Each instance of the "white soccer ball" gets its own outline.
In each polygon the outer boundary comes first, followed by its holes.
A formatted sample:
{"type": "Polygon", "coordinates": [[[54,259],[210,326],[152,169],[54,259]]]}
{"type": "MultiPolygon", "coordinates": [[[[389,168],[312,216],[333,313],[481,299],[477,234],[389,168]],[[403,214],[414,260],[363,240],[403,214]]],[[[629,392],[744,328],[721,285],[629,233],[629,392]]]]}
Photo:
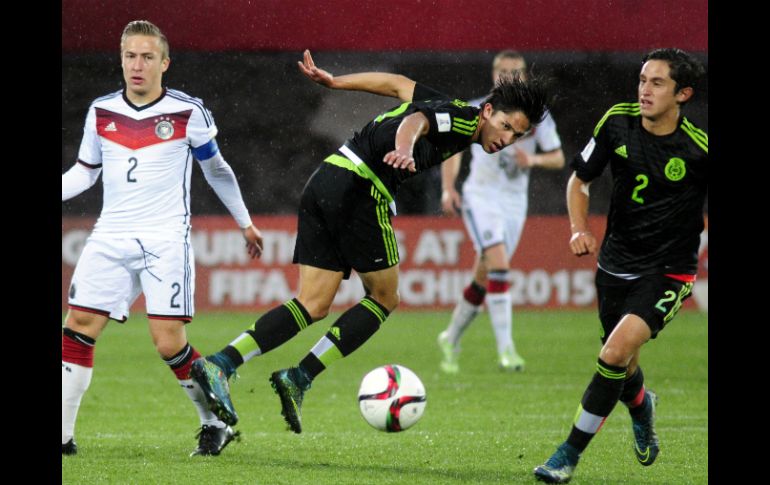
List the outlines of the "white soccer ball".
{"type": "Polygon", "coordinates": [[[379,367],[366,374],[362,380],[358,394],[360,411],[364,419],[373,427],[379,430],[389,432],[397,432],[405,430],[414,425],[422,417],[426,404],[426,393],[423,383],[413,371],[401,365],[392,364],[379,367]]]}

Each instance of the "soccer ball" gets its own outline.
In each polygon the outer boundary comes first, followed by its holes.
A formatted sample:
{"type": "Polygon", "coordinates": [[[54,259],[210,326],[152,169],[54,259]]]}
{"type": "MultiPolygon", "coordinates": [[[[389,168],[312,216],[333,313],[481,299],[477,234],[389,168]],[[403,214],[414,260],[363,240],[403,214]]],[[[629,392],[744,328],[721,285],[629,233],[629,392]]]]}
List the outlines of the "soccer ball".
{"type": "Polygon", "coordinates": [[[389,432],[397,432],[405,430],[414,425],[422,417],[426,404],[426,393],[423,383],[413,371],[401,365],[392,364],[379,367],[366,374],[362,380],[358,394],[360,411],[364,419],[373,427],[379,430],[389,432]]]}

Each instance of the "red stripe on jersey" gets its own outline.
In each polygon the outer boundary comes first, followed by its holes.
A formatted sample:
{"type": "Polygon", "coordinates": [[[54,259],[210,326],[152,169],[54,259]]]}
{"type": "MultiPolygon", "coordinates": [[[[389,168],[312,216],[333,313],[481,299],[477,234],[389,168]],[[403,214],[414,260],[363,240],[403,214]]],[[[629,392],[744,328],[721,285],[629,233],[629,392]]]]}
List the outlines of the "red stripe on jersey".
{"type": "Polygon", "coordinates": [[[696,275],[692,274],[665,274],[664,276],[683,282],[688,283],[695,282],[696,278],[696,275]]]}
{"type": "Polygon", "coordinates": [[[192,113],[192,109],[177,113],[163,114],[139,120],[117,113],[100,108],[95,108],[96,114],[96,126],[98,135],[104,138],[133,150],[136,150],[157,144],[186,137],[186,128],[192,113]]]}

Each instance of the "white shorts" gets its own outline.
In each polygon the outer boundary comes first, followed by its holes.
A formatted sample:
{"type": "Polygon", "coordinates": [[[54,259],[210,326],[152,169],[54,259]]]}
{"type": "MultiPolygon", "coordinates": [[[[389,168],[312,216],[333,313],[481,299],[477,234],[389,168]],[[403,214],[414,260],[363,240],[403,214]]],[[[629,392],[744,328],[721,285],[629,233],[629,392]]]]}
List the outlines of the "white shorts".
{"type": "Polygon", "coordinates": [[[476,251],[479,255],[486,249],[501,243],[505,245],[507,259],[511,259],[519,242],[525,221],[527,208],[526,193],[524,198],[497,197],[492,194],[478,194],[473,192],[463,193],[462,202],[462,215],[467,231],[471,238],[476,251]]]}
{"type": "Polygon", "coordinates": [[[100,239],[88,238],[74,271],[70,288],[68,301],[70,308],[103,315],[120,322],[128,319],[129,309],[141,292],[145,294],[147,318],[191,321],[194,314],[194,284],[195,278],[193,249],[189,243],[140,239],[100,239]]]}

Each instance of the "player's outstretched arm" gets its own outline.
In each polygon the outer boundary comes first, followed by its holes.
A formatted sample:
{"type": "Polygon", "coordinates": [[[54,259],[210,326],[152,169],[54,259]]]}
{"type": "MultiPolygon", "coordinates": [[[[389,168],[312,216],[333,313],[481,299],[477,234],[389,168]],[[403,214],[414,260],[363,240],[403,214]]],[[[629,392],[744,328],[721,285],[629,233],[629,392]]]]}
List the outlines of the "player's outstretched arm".
{"type": "Polygon", "coordinates": [[[319,68],[315,65],[309,50],[304,50],[303,61],[298,61],[299,70],[308,78],[319,84],[332,89],[363,91],[384,96],[394,97],[404,101],[411,102],[416,82],[402,75],[389,73],[371,72],[357,73],[339,76],[335,76],[325,70],[319,68]]]}
{"type": "Polygon", "coordinates": [[[101,171],[101,167],[88,167],[77,161],[66,173],[62,174],[62,201],[65,201],[78,195],[95,184],[101,171]]]}
{"type": "Polygon", "coordinates": [[[261,233],[252,223],[249,213],[245,206],[237,180],[231,167],[223,158],[219,151],[207,160],[198,160],[207,181],[241,228],[249,255],[253,258],[261,256],[263,244],[261,233]]]}

